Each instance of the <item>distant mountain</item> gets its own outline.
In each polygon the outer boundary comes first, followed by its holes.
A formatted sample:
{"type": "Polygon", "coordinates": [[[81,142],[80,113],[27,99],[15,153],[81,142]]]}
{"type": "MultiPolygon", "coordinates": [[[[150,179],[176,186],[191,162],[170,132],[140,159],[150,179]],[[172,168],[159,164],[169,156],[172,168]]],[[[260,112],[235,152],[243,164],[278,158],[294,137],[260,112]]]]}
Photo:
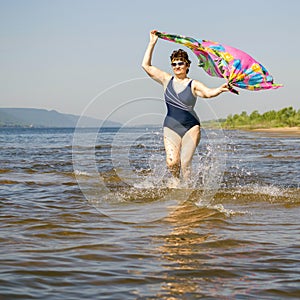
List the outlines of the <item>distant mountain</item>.
{"type": "MultiPolygon", "coordinates": [[[[0,127],[68,127],[75,128],[80,117],[81,116],[76,115],[60,113],[54,110],[39,109],[29,108],[0,108],[0,127]]],[[[101,125],[107,127],[122,127],[121,123],[109,121],[106,121],[103,125],[101,120],[89,117],[83,117],[80,121],[80,127],[98,127],[101,125]]]]}

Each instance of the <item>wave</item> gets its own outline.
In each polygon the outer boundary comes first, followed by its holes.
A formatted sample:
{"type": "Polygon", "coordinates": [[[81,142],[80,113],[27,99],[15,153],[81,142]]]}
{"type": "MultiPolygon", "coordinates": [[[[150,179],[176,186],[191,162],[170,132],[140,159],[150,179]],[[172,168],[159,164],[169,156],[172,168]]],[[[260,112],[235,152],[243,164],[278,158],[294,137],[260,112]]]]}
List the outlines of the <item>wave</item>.
{"type": "Polygon", "coordinates": [[[76,176],[91,177],[92,175],[91,173],[84,171],[78,170],[74,170],[74,175],[76,176]]]}
{"type": "Polygon", "coordinates": [[[286,160],[299,160],[300,158],[300,156],[286,155],[281,156],[272,154],[267,154],[269,155],[265,155],[260,158],[271,159],[286,160]]]}

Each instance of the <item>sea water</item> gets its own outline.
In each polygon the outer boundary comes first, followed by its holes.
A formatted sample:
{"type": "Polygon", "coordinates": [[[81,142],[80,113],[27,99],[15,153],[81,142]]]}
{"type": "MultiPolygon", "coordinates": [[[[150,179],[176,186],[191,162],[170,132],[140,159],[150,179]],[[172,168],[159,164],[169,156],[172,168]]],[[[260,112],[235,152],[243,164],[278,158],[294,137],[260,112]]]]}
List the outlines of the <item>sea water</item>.
{"type": "Polygon", "coordinates": [[[194,157],[192,179],[188,184],[171,185],[165,163],[162,133],[160,128],[153,128],[91,129],[0,129],[0,242],[0,299],[300,299],[300,191],[299,187],[300,171],[300,136],[280,135],[238,131],[202,130],[202,138],[194,157]]]}

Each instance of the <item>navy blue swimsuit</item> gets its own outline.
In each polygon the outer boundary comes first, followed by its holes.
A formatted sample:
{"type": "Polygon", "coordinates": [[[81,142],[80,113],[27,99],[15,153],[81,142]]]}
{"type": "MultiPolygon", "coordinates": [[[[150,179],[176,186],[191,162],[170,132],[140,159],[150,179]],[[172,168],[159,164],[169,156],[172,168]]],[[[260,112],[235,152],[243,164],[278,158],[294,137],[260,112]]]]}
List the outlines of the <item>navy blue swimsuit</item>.
{"type": "Polygon", "coordinates": [[[186,132],[190,129],[196,125],[200,125],[199,120],[194,110],[196,99],[192,92],[191,87],[192,79],[184,90],[177,94],[173,87],[173,76],[168,84],[164,95],[167,108],[167,115],[165,118],[163,126],[169,128],[174,131],[179,135],[183,137],[186,132]]]}

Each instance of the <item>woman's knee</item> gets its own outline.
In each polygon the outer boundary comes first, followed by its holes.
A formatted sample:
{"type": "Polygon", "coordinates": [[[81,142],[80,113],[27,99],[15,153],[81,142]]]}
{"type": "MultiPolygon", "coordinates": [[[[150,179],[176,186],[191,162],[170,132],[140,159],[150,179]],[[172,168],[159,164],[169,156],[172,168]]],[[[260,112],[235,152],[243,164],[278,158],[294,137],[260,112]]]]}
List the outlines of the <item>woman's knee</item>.
{"type": "Polygon", "coordinates": [[[188,157],[183,156],[181,159],[181,162],[180,163],[182,168],[185,169],[190,168],[192,162],[192,158],[190,157],[186,158],[188,157]]]}
{"type": "Polygon", "coordinates": [[[175,168],[180,166],[181,162],[180,163],[180,158],[178,157],[179,158],[169,157],[167,155],[166,160],[167,166],[170,168],[175,168]]]}

